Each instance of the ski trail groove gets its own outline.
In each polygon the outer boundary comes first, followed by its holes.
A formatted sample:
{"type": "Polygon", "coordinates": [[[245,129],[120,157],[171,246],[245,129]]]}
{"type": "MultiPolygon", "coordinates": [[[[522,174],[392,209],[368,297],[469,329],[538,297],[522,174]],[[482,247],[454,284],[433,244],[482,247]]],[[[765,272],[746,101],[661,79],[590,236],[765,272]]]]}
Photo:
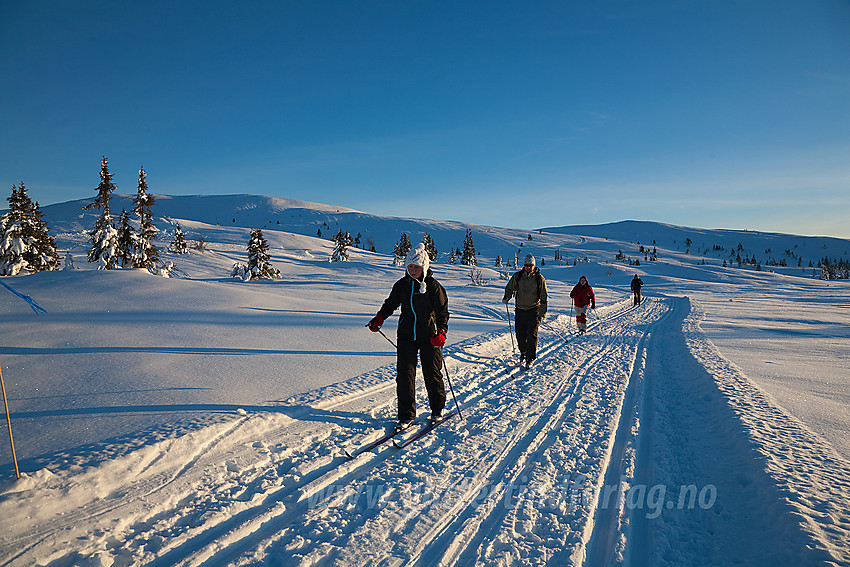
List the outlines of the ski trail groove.
{"type": "MultiPolygon", "coordinates": [[[[361,461],[359,465],[355,464],[353,469],[347,469],[345,462],[336,467],[331,465],[307,483],[295,488],[290,494],[298,494],[295,505],[282,511],[272,505],[285,499],[288,494],[275,494],[266,499],[270,504],[252,512],[247,511],[242,515],[250,518],[239,518],[238,524],[242,524],[243,528],[232,532],[228,526],[238,522],[230,521],[227,526],[221,526],[213,533],[201,534],[202,538],[185,543],[185,548],[190,550],[210,546],[217,539],[226,538],[230,543],[221,543],[213,554],[192,553],[193,557],[186,557],[181,560],[172,555],[163,565],[183,561],[188,565],[219,565],[234,561],[243,553],[277,532],[292,524],[311,510],[325,504],[328,499],[345,497],[334,491],[326,492],[329,487],[346,485],[362,477],[379,466],[398,450],[388,447],[380,451],[359,457],[354,462],[361,461]],[[243,527],[246,522],[250,527],[243,527]]],[[[513,379],[504,368],[488,368],[482,373],[485,379],[478,382],[479,388],[465,388],[460,392],[465,395],[461,408],[471,408],[480,401],[494,395],[505,386],[512,383],[513,379]],[[488,388],[481,392],[480,385],[485,384],[488,388]]],[[[548,353],[559,346],[561,339],[553,339],[546,345],[544,352],[548,353]]]]}
{"type": "MultiPolygon", "coordinates": [[[[235,561],[239,555],[280,530],[294,523],[312,509],[324,504],[326,500],[340,496],[335,492],[326,493],[329,487],[349,484],[377,467],[398,451],[389,447],[375,453],[365,454],[349,464],[344,456],[318,469],[296,486],[283,488],[266,496],[261,504],[245,510],[214,527],[210,527],[158,558],[150,565],[220,565],[235,561]]],[[[464,406],[475,404],[481,399],[492,395],[512,380],[503,368],[486,370],[484,383],[490,386],[485,392],[474,393],[464,400],[464,406]]]]}
{"type": "Polygon", "coordinates": [[[476,549],[492,528],[506,513],[509,486],[516,486],[523,475],[534,463],[534,457],[556,440],[554,433],[569,419],[565,412],[581,394],[581,388],[584,382],[580,372],[607,353],[601,350],[593,357],[587,359],[559,383],[557,395],[553,397],[552,402],[534,423],[530,424],[513,438],[511,444],[504,448],[493,464],[484,473],[478,484],[470,488],[448,514],[427,533],[422,538],[422,547],[412,552],[409,564],[418,566],[453,563],[465,549],[458,549],[458,542],[464,542],[467,550],[476,549]],[[496,503],[484,518],[480,518],[481,509],[468,508],[479,492],[483,485],[497,486],[499,498],[492,499],[496,503]]]}
{"type": "MultiPolygon", "coordinates": [[[[604,487],[618,486],[625,472],[623,463],[628,445],[631,439],[632,427],[634,422],[638,392],[645,373],[647,343],[652,340],[652,333],[648,331],[641,337],[635,356],[635,363],[628,382],[614,437],[611,444],[611,452],[608,457],[604,475],[604,487]]],[[[587,556],[584,564],[590,566],[607,566],[611,564],[613,545],[622,504],[618,499],[614,506],[598,501],[609,496],[601,492],[596,502],[595,516],[593,520],[593,528],[587,546],[587,556]]]]}
{"type": "MultiPolygon", "coordinates": [[[[415,561],[414,565],[446,564],[471,565],[478,564],[477,550],[487,540],[492,538],[492,532],[510,516],[515,515],[516,506],[512,506],[507,500],[511,495],[505,490],[501,490],[494,502],[501,501],[502,505],[496,503],[478,510],[470,510],[456,519],[433,540],[415,561]]],[[[574,443],[580,422],[569,427],[572,416],[567,414],[567,409],[574,409],[587,378],[586,370],[611,353],[618,346],[613,342],[608,342],[603,347],[592,353],[578,366],[573,369],[566,380],[575,380],[572,391],[561,399],[555,398],[547,410],[553,413],[548,424],[538,432],[537,439],[528,444],[524,455],[515,462],[502,467],[510,471],[504,486],[511,487],[524,484],[523,479],[531,478],[531,470],[538,466],[539,457],[559,441],[566,446],[574,443]],[[567,430],[568,434],[564,437],[561,432],[567,430]]],[[[627,314],[631,309],[618,313],[617,317],[627,314]]],[[[502,474],[492,475],[499,479],[502,474]]]]}
{"type": "MultiPolygon", "coordinates": [[[[392,533],[400,533],[404,537],[393,544],[394,550],[384,550],[395,559],[395,564],[405,564],[405,561],[418,561],[422,564],[434,563],[438,559],[432,556],[430,550],[438,550],[433,553],[438,554],[443,542],[457,541],[452,536],[452,531],[458,531],[460,524],[466,521],[465,517],[458,519],[448,530],[440,527],[453,521],[445,519],[452,517],[452,512],[434,520],[434,524],[426,534],[426,528],[418,529],[417,524],[424,522],[423,518],[429,511],[429,507],[415,508],[409,513],[395,519],[392,523],[392,533]],[[416,552],[412,554],[413,558],[403,550],[420,548],[418,558],[416,552]]],[[[538,447],[528,449],[532,444],[526,444],[526,451],[517,450],[520,445],[517,435],[513,435],[514,451],[508,448],[506,454],[516,457],[514,467],[505,461],[503,454],[489,470],[492,476],[497,476],[500,471],[509,471],[513,478],[522,478],[524,465],[533,468],[534,456],[546,451],[549,445],[562,440],[554,438],[550,441],[543,435],[538,436],[538,447]]],[[[594,361],[604,358],[611,348],[618,348],[618,338],[611,339],[594,353],[591,346],[586,347],[591,350],[584,355],[584,365],[593,365],[594,361]]],[[[474,498],[476,486],[487,485],[486,478],[476,477],[477,484],[465,489],[466,499],[462,502],[469,502],[470,498],[474,498]]],[[[528,382],[539,382],[539,376],[535,381],[534,374],[542,367],[539,365],[521,376],[521,380],[528,382]]],[[[552,408],[557,407],[558,403],[551,403],[552,398],[558,400],[557,396],[552,396],[547,401],[546,409],[541,410],[542,415],[547,415],[551,418],[554,414],[552,408]]],[[[468,414],[466,430],[479,418],[479,406],[475,406],[474,411],[468,414]]],[[[560,429],[560,422],[550,420],[547,426],[538,425],[538,434],[541,427],[550,432],[560,429]]],[[[629,322],[616,323],[626,311],[605,319],[614,325],[628,326],[629,322]]],[[[422,459],[421,453],[430,451],[429,447],[423,444],[418,449],[418,454],[412,455],[411,460],[422,459]]],[[[338,559],[343,562],[355,563],[359,559],[348,554],[338,559]]],[[[346,540],[351,544],[357,545],[356,537],[363,534],[355,533],[346,540]]],[[[434,438],[431,443],[439,448],[446,445],[445,438],[441,443],[434,438]]],[[[453,475],[463,477],[465,473],[456,470],[453,475]]],[[[464,511],[465,516],[473,516],[476,512],[464,511]]],[[[474,522],[470,522],[465,529],[474,529],[474,522]]],[[[444,431],[439,434],[444,438],[448,436],[448,432],[444,431]]],[[[580,345],[587,344],[582,339],[574,344],[580,345]]],[[[443,558],[443,562],[451,563],[454,558],[449,559],[443,558]]],[[[352,546],[343,543],[341,548],[346,549],[352,546]]],[[[574,431],[582,425],[576,421],[574,431]]],[[[552,341],[549,345],[555,345],[560,341],[552,341]]],[[[581,396],[575,396],[576,401],[581,396]]],[[[519,383],[517,388],[523,387],[519,383]]],[[[505,494],[504,490],[498,494],[505,494]]],[[[366,564],[373,564],[370,560],[366,564]]],[[[575,370],[570,374],[575,374],[575,370]]],[[[562,421],[566,421],[565,416],[562,421]]]]}

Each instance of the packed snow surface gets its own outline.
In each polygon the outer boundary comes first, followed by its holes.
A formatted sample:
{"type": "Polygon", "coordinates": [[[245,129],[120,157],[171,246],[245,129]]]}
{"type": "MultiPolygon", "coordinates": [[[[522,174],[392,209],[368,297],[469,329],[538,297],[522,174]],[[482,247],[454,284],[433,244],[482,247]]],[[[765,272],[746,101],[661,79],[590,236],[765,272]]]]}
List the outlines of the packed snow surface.
{"type": "MultiPolygon", "coordinates": [[[[3,279],[48,311],[37,317],[21,299],[0,288],[0,355],[21,475],[16,481],[8,441],[0,450],[0,565],[90,566],[351,565],[850,565],[850,359],[850,284],[813,278],[820,258],[850,258],[848,240],[632,223],[533,230],[472,226],[460,222],[378,217],[345,208],[238,194],[214,197],[159,197],[154,212],[165,248],[178,222],[190,240],[203,236],[208,250],[163,255],[180,269],[172,280],[137,270],[98,271],[84,262],[93,218],[78,201],[44,208],[63,257],[69,250],[78,268],[3,279]],[[447,404],[461,411],[401,450],[388,442],[364,452],[395,420],[395,352],[387,339],[364,328],[403,271],[392,264],[392,247],[403,231],[416,243],[428,231],[440,252],[431,269],[447,290],[451,315],[445,357],[452,390],[447,404]],[[509,268],[495,268],[496,256],[510,263],[533,252],[550,289],[549,315],[539,331],[538,361],[520,373],[502,296],[509,268]],[[228,277],[233,262],[244,262],[251,228],[262,228],[281,279],[245,282],[228,277]],[[568,291],[585,274],[598,295],[587,335],[577,336],[568,291]],[[376,253],[353,249],[349,262],[328,262],[334,247],[328,239],[341,228],[376,246],[376,253]],[[473,231],[480,270],[448,263],[450,249],[461,247],[468,227],[473,231]],[[634,306],[628,284],[636,273],[644,280],[644,303],[634,306]],[[759,266],[737,262],[736,256],[757,258],[759,266]]],[[[396,440],[415,435],[430,416],[420,377],[419,422],[396,440]]],[[[382,329],[394,341],[395,316],[382,329]]]]}

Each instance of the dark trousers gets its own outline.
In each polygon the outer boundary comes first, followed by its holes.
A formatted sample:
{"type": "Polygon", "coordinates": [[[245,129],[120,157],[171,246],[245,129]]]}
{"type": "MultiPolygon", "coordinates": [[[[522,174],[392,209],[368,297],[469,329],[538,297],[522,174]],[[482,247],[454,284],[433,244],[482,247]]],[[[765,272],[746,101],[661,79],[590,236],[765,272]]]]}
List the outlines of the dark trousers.
{"type": "Polygon", "coordinates": [[[426,388],[432,413],[440,413],[445,406],[446,394],[441,370],[443,365],[441,350],[431,345],[429,340],[415,342],[409,339],[405,340],[400,338],[398,342],[397,359],[397,367],[398,371],[397,380],[398,414],[399,420],[408,420],[416,418],[415,378],[417,363],[417,354],[420,359],[426,388]]]}
{"type": "Polygon", "coordinates": [[[633,290],[634,292],[634,305],[639,305],[641,302],[641,292],[639,288],[633,290]]]}
{"type": "Polygon", "coordinates": [[[518,309],[515,312],[515,322],[517,341],[522,360],[526,360],[531,361],[536,359],[538,331],[538,313],[537,309],[533,309],[525,311],[518,309]]]}

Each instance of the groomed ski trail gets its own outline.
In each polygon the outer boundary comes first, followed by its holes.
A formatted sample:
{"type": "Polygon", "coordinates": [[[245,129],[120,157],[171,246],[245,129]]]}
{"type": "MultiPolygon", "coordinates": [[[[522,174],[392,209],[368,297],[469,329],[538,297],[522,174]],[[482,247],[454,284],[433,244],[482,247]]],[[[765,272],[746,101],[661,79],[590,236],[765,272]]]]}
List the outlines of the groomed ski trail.
{"type": "MultiPolygon", "coordinates": [[[[600,565],[677,563],[643,508],[629,508],[626,489],[639,483],[691,483],[689,464],[677,454],[691,455],[694,449],[675,437],[700,425],[686,414],[707,400],[722,405],[713,377],[732,382],[685,324],[692,308],[684,298],[646,298],[642,306],[631,306],[630,298],[598,311],[601,318],[589,321],[588,334],[564,342],[558,332],[567,326],[564,315],[550,322],[556,329],[541,328],[538,362],[530,369],[513,377],[508,369],[513,361],[508,331],[482,334],[445,350],[463,419],[451,419],[400,451],[387,443],[350,461],[340,449],[364,446],[382,435],[395,414],[394,365],[242,416],[153,444],[69,477],[34,478],[16,494],[19,498],[0,503],[0,512],[11,522],[34,522],[38,528],[1,541],[0,565],[49,564],[54,567],[77,565],[217,566],[222,565],[600,565]],[[83,487],[97,491],[98,479],[118,475],[125,479],[121,495],[99,494],[85,501],[83,487]],[[27,510],[27,490],[55,491],[56,511],[27,510]],[[682,369],[703,374],[695,402],[676,390],[682,369]],[[91,534],[84,529],[94,522],[100,527],[91,534]],[[661,409],[673,400],[681,407],[661,409]],[[45,522],[51,512],[61,519],[45,522]]],[[[708,433],[694,438],[712,449],[718,475],[730,464],[749,463],[747,480],[763,489],[774,489],[766,477],[755,476],[752,458],[737,450],[732,461],[708,433]]],[[[817,537],[803,536],[784,506],[770,518],[782,520],[783,531],[777,536],[818,548],[817,537]]],[[[730,418],[721,425],[745,443],[745,428],[730,418]]],[[[839,522],[828,536],[840,542],[847,529],[839,522]]],[[[730,504],[724,510],[708,510],[704,515],[740,512],[730,504]]],[[[677,533],[667,522],[665,535],[677,533]]],[[[811,557],[828,557],[813,550],[811,557]]]]}

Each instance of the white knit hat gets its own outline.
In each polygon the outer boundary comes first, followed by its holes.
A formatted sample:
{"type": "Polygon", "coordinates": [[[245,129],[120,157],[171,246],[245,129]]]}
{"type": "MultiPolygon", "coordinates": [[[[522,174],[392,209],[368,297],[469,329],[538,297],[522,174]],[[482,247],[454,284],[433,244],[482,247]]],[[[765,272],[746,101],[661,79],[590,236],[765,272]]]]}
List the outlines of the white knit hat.
{"type": "Polygon", "coordinates": [[[524,263],[525,265],[529,265],[534,266],[535,264],[535,259],[533,255],[529,253],[525,256],[524,263]]]}
{"type": "Polygon", "coordinates": [[[407,255],[404,264],[405,268],[411,264],[420,266],[424,269],[422,273],[426,275],[429,268],[429,257],[425,249],[424,244],[420,243],[416,247],[411,249],[407,255]]]}

